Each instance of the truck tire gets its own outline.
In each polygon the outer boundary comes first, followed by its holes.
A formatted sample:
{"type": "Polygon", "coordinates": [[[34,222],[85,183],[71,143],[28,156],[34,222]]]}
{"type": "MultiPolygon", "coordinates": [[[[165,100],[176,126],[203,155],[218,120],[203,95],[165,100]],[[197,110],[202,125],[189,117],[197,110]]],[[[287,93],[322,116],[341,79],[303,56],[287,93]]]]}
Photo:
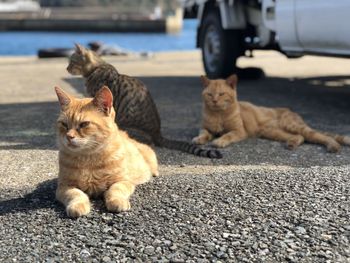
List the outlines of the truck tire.
{"type": "Polygon", "coordinates": [[[244,54],[243,44],[242,31],[238,30],[225,30],[222,28],[220,15],[218,10],[211,10],[205,13],[204,16],[200,31],[200,45],[202,52],[202,58],[206,74],[210,78],[225,78],[234,73],[236,73],[236,61],[238,57],[244,54]]]}

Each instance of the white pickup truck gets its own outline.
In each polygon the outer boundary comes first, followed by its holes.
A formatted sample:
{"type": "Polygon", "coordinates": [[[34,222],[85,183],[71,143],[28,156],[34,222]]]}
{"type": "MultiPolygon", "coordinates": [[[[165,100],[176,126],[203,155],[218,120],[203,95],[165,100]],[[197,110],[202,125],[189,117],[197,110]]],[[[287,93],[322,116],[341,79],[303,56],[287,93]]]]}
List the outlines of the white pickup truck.
{"type": "Polygon", "coordinates": [[[221,0],[184,0],[183,3],[186,13],[198,18],[197,47],[201,47],[204,66],[208,76],[212,78],[225,77],[235,71],[237,58],[249,54],[249,51],[260,49],[271,49],[280,51],[288,57],[297,57],[307,54],[350,57],[350,0],[221,0]]]}

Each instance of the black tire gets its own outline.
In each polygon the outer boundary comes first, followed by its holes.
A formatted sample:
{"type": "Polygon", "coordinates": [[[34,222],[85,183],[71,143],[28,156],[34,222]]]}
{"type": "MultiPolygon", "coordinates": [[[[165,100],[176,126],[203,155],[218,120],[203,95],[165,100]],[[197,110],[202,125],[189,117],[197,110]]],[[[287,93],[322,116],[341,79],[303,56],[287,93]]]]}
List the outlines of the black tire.
{"type": "Polygon", "coordinates": [[[238,57],[244,54],[242,31],[238,30],[225,30],[222,28],[220,15],[218,10],[209,10],[204,16],[200,32],[200,45],[202,52],[202,57],[205,70],[208,77],[213,79],[220,78],[225,78],[234,73],[236,73],[236,61],[238,57]]]}

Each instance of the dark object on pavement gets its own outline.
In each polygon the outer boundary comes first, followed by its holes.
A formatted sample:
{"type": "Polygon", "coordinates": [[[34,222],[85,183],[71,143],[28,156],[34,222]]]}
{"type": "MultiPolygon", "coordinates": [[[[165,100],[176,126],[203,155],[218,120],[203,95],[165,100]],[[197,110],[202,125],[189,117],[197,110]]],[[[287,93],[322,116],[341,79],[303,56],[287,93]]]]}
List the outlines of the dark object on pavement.
{"type": "Polygon", "coordinates": [[[74,49],[70,48],[51,48],[47,49],[39,49],[38,52],[38,57],[41,58],[50,58],[63,57],[67,57],[71,56],[74,52],[74,49]]]}
{"type": "Polygon", "coordinates": [[[92,42],[88,43],[88,47],[99,55],[107,55],[124,56],[129,55],[127,54],[132,52],[125,50],[122,48],[118,46],[114,46],[106,45],[101,42],[97,41],[92,42]]]}

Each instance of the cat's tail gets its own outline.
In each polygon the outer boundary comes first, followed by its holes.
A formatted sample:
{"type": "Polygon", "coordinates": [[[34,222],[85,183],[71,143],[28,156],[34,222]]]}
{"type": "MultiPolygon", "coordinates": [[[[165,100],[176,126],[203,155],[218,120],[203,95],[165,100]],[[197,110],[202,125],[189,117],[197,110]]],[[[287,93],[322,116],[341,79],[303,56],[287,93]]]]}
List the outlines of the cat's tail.
{"type": "Polygon", "coordinates": [[[162,137],[156,142],[156,146],[172,149],[192,154],[197,156],[209,158],[214,159],[220,159],[223,157],[220,151],[214,149],[206,150],[208,149],[203,149],[195,144],[182,141],[173,140],[162,137]]]}

